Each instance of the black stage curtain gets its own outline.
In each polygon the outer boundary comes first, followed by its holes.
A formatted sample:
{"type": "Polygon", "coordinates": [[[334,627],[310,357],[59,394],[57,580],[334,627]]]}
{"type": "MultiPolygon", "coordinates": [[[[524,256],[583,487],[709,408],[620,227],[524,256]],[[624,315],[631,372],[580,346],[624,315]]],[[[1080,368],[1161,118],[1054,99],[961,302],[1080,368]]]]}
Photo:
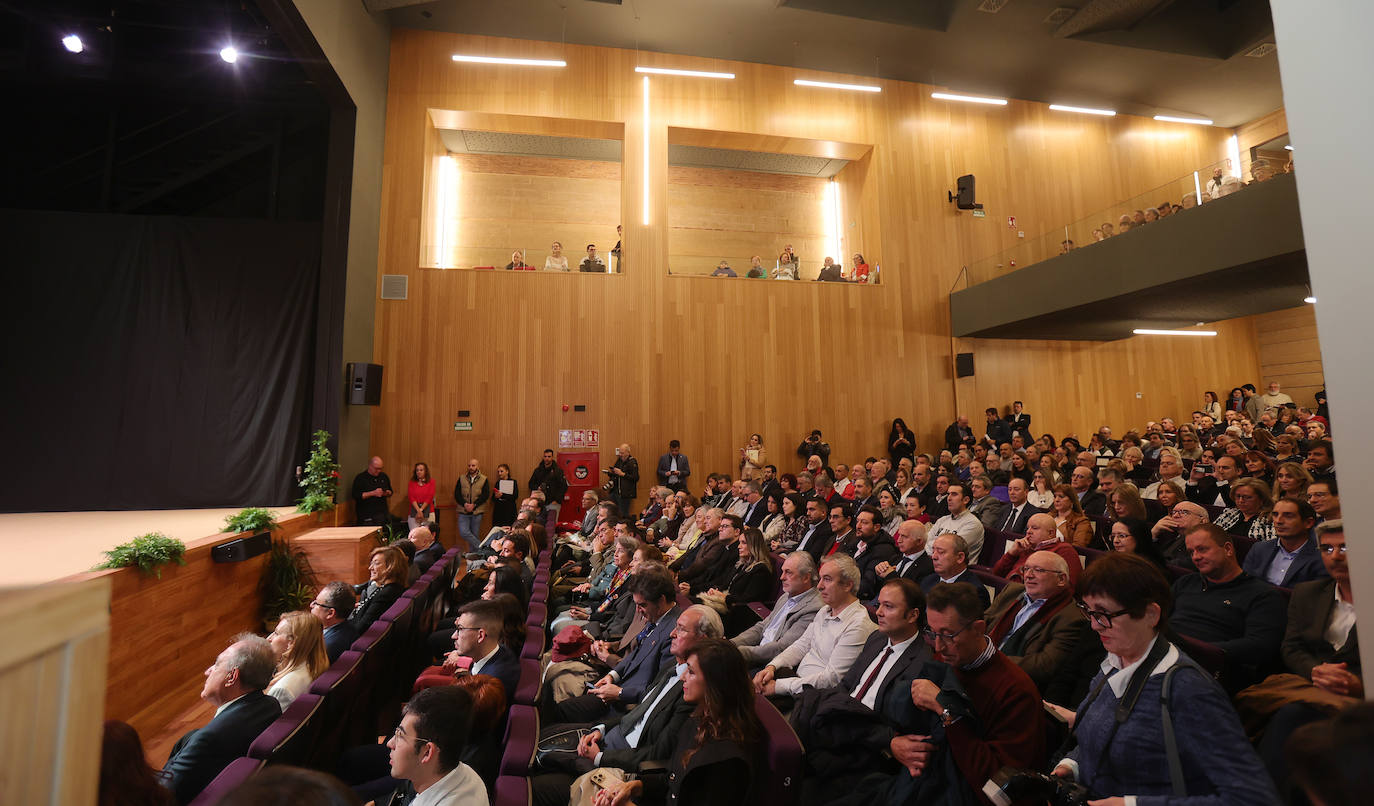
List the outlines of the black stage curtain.
{"type": "Polygon", "coordinates": [[[317,223],[79,214],[35,211],[0,211],[0,228],[9,286],[4,368],[7,477],[0,485],[0,511],[60,511],[284,505],[296,500],[295,467],[303,462],[308,439],[321,233],[317,223]]]}

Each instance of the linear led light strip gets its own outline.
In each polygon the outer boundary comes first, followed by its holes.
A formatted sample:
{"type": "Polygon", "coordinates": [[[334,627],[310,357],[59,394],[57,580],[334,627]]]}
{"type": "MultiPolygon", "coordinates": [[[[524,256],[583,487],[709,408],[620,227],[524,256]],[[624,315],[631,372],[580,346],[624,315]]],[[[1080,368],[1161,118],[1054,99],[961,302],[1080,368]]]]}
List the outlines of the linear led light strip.
{"type": "Polygon", "coordinates": [[[551,60],[493,57],[458,54],[453,54],[451,58],[456,62],[463,62],[489,64],[552,67],[566,67],[566,62],[562,60],[551,60]]]}
{"type": "Polygon", "coordinates": [[[1200,125],[1213,125],[1213,121],[1209,119],[1179,117],[1163,115],[1156,115],[1152,118],[1157,121],[1200,125]]]}
{"type": "Polygon", "coordinates": [[[1089,108],[1056,104],[1049,104],[1051,110],[1103,116],[1115,116],[1117,113],[1113,110],[1089,108]]]}
{"type": "Polygon", "coordinates": [[[1179,330],[1157,329],[1134,329],[1132,332],[1137,335],[1158,335],[1181,336],[1217,336],[1217,331],[1195,330],[1179,330]]]}
{"type": "Polygon", "coordinates": [[[642,221],[645,226],[650,226],[650,215],[650,83],[647,74],[642,80],[643,106],[644,118],[642,136],[643,141],[642,190],[642,221]]]}
{"type": "Polygon", "coordinates": [[[975,103],[989,105],[1005,106],[1009,103],[1006,99],[981,96],[966,95],[953,93],[937,92],[932,92],[931,97],[937,99],[975,103]]]}
{"type": "Polygon", "coordinates": [[[725,72],[717,72],[638,66],[634,69],[636,73],[709,78],[728,79],[734,79],[736,74],[725,72]]]}
{"type": "Polygon", "coordinates": [[[877,93],[881,92],[881,87],[869,85],[852,84],[818,81],[803,79],[794,79],[794,85],[801,86],[847,90],[877,93]]]}

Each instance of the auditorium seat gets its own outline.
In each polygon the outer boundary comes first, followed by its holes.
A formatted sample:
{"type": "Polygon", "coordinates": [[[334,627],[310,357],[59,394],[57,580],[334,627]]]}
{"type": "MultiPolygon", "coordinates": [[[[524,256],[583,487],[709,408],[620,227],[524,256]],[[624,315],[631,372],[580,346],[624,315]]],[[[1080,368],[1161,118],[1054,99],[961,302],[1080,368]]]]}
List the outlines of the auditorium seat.
{"type": "Polygon", "coordinates": [[[262,760],[245,756],[235,760],[227,766],[203,789],[199,795],[190,802],[191,806],[213,806],[244,783],[265,764],[262,760]]]}
{"type": "Polygon", "coordinates": [[[1248,536],[1233,536],[1233,541],[1235,552],[1236,562],[1243,563],[1246,555],[1252,547],[1256,544],[1256,540],[1248,536]]]}
{"type": "Polygon", "coordinates": [[[984,539],[977,563],[991,568],[1004,553],[1007,542],[1016,540],[1018,536],[1010,533],[990,529],[984,531],[984,539]]]}
{"type": "Polygon", "coordinates": [[[325,762],[327,768],[343,749],[354,745],[346,741],[347,737],[362,732],[353,729],[349,722],[363,713],[358,707],[357,699],[364,682],[359,671],[363,656],[361,652],[345,651],[323,674],[313,682],[309,693],[322,697],[321,707],[315,717],[317,724],[317,740],[312,750],[312,756],[317,762],[313,767],[325,762]]]}
{"type": "Polygon", "coordinates": [[[510,776],[500,776],[495,783],[492,806],[527,806],[531,803],[532,797],[529,779],[524,777],[510,776]]]}
{"type": "Polygon", "coordinates": [[[499,769],[499,776],[527,776],[534,758],[540,727],[538,712],[533,706],[518,704],[511,706],[507,720],[504,740],[502,744],[504,750],[499,769]]]}
{"type": "Polygon", "coordinates": [[[765,740],[766,771],[759,771],[764,777],[759,792],[759,806],[791,806],[799,801],[802,772],[803,747],[796,733],[775,706],[762,695],[756,695],[755,702],[756,713],[763,725],[765,740]]]}
{"type": "Polygon", "coordinates": [[[1179,634],[1177,644],[1180,649],[1216,679],[1224,685],[1225,652],[1213,644],[1179,634]]]}
{"type": "Polygon", "coordinates": [[[525,641],[520,654],[520,658],[532,658],[538,660],[543,654],[545,647],[545,631],[540,627],[527,625],[525,641]]]}
{"type": "Polygon", "coordinates": [[[543,627],[546,626],[547,613],[547,609],[544,603],[532,601],[530,602],[527,617],[527,625],[543,627]]]}
{"type": "Polygon", "coordinates": [[[323,696],[315,694],[306,693],[298,696],[277,721],[272,724],[257,737],[248,750],[248,756],[272,764],[287,764],[295,766],[309,766],[320,724],[319,716],[323,709],[323,696]]]}
{"type": "Polygon", "coordinates": [[[542,671],[540,661],[536,659],[522,657],[520,660],[521,674],[513,699],[515,703],[525,705],[534,705],[537,698],[542,680],[542,671]]]}
{"type": "Polygon", "coordinates": [[[1111,552],[1100,549],[1085,547],[1074,547],[1083,562],[1085,568],[1097,560],[1111,552]]]}
{"type": "Polygon", "coordinates": [[[1003,578],[992,573],[990,569],[979,566],[970,566],[970,570],[974,572],[984,584],[992,589],[994,598],[1004,588],[1010,583],[1010,580],[1003,578]]]}
{"type": "Polygon", "coordinates": [[[774,552],[770,552],[770,559],[775,577],[775,584],[768,602],[776,602],[778,598],[782,593],[782,580],[781,576],[783,564],[786,558],[781,554],[774,552]]]}
{"type": "Polygon", "coordinates": [[[546,584],[536,581],[531,588],[530,595],[531,601],[547,602],[550,591],[546,584]]]}
{"type": "MultiPolygon", "coordinates": [[[[753,602],[748,605],[753,612],[758,616],[760,620],[767,620],[771,614],[771,609],[767,604],[759,602],[753,602]]],[[[776,602],[776,598],[772,601],[776,602]]]]}
{"type": "Polygon", "coordinates": [[[991,495],[998,500],[1006,503],[1010,502],[1007,485],[993,487],[990,492],[991,495]]]}

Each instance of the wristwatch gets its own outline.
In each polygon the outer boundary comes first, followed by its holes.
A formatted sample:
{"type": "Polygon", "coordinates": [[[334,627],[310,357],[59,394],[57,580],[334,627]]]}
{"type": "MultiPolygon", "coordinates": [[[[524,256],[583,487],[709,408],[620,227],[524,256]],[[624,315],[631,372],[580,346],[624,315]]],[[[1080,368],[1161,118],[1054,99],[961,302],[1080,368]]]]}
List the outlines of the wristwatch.
{"type": "Polygon", "coordinates": [[[948,708],[944,708],[941,713],[942,723],[943,726],[947,727],[953,724],[959,720],[962,716],[952,713],[948,708]]]}

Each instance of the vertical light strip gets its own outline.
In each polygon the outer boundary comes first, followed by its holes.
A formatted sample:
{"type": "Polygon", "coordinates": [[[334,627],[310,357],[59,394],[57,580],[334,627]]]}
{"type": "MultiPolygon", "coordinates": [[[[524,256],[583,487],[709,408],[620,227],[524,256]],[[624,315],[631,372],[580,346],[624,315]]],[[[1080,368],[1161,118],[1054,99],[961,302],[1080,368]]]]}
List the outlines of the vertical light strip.
{"type": "Polygon", "coordinates": [[[647,227],[650,223],[650,88],[649,79],[646,75],[642,80],[643,108],[643,119],[642,138],[643,142],[642,187],[642,223],[647,227]]]}
{"type": "Polygon", "coordinates": [[[1240,151],[1238,143],[1238,137],[1234,134],[1227,140],[1227,155],[1231,162],[1231,167],[1232,175],[1243,180],[1242,167],[1240,159],[1240,151]]]}
{"type": "Polygon", "coordinates": [[[436,248],[435,264],[439,269],[448,268],[448,234],[449,200],[453,195],[457,169],[452,157],[447,155],[440,158],[438,182],[438,199],[436,219],[434,223],[436,248]]]}
{"type": "Polygon", "coordinates": [[[1202,194],[1199,173],[1195,170],[1193,173],[1196,200],[1199,205],[1204,202],[1204,198],[1202,194]]]}
{"type": "Polygon", "coordinates": [[[835,235],[834,246],[836,252],[835,259],[842,266],[847,262],[843,246],[844,232],[841,193],[836,179],[832,177],[830,183],[832,202],[832,218],[835,235]]]}

